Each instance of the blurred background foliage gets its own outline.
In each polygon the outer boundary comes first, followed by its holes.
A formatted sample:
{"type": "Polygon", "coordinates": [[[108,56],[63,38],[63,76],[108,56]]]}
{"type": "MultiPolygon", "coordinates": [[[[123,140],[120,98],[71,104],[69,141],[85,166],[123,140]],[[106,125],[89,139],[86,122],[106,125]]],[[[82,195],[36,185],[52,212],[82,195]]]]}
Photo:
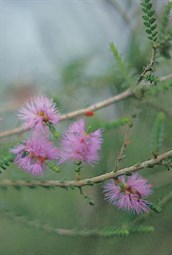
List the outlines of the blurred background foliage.
{"type": "MultiPolygon", "coordinates": [[[[140,1],[135,0],[79,1],[47,1],[38,2],[2,1],[2,42],[3,58],[1,74],[1,131],[20,126],[16,117],[18,107],[30,96],[44,94],[53,97],[61,113],[83,108],[117,94],[136,83],[143,69],[150,62],[151,45],[147,38],[141,17],[140,1]],[[118,48],[132,82],[128,81],[115,60],[108,44],[113,41],[118,48]],[[34,43],[39,36],[39,44],[34,43]]],[[[108,238],[60,236],[55,232],[39,228],[38,224],[49,225],[54,228],[79,229],[99,229],[107,227],[114,227],[121,228],[138,218],[118,210],[104,201],[102,191],[102,183],[91,187],[85,187],[84,191],[95,201],[95,206],[90,206],[80,194],[78,189],[68,190],[57,188],[53,189],[35,188],[1,188],[0,199],[1,216],[0,243],[0,254],[13,255],[77,254],[96,255],[114,254],[141,255],[172,255],[171,239],[172,233],[172,205],[170,201],[162,207],[162,211],[158,214],[153,213],[147,217],[140,217],[138,222],[156,229],[150,233],[132,233],[126,237],[118,237],[108,238]],[[35,221],[34,227],[21,220],[23,216],[28,221],[35,221]]],[[[88,125],[93,128],[104,127],[104,141],[101,152],[101,161],[94,167],[84,166],[81,174],[82,178],[101,174],[113,169],[127,129],[127,120],[134,116],[129,138],[130,142],[126,150],[126,157],[120,162],[120,167],[128,166],[152,157],[153,150],[159,153],[171,148],[172,140],[171,136],[172,124],[171,80],[163,83],[163,89],[160,83],[143,97],[130,98],[96,112],[93,118],[85,117],[88,125]]],[[[155,190],[149,199],[157,204],[171,193],[171,172],[164,167],[151,168],[140,172],[151,182],[155,190]]],[[[27,180],[40,179],[47,180],[52,179],[69,180],[74,178],[74,165],[66,164],[61,167],[61,173],[55,173],[50,170],[41,178],[31,177],[13,165],[2,171],[0,178],[17,180],[22,179],[27,180]]],[[[172,62],[170,56],[172,48],[168,47],[168,54],[158,54],[154,74],[159,77],[167,75],[171,72],[172,62]]],[[[7,154],[10,147],[21,141],[27,134],[1,139],[1,157],[7,154]]],[[[153,1],[159,27],[161,23],[165,4],[169,1],[153,1]]],[[[71,120],[60,123],[58,129],[62,134],[71,120]]]]}

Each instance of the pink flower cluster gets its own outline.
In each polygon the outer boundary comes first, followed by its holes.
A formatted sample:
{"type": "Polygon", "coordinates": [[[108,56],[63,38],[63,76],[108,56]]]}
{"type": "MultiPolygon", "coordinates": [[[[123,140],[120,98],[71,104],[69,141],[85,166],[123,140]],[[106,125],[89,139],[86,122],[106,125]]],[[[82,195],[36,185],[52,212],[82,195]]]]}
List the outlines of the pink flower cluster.
{"type": "Polygon", "coordinates": [[[19,116],[19,119],[24,121],[24,126],[31,128],[39,129],[44,127],[49,123],[56,125],[59,121],[59,115],[54,103],[53,103],[52,99],[50,99],[45,96],[39,96],[41,97],[36,96],[32,98],[27,102],[24,105],[19,111],[18,118],[19,116]]]}
{"type": "Polygon", "coordinates": [[[100,129],[96,130],[95,132],[89,133],[86,132],[86,128],[85,121],[82,119],[70,125],[64,136],[62,141],[61,144],[62,149],[60,153],[60,163],[63,163],[64,161],[71,160],[75,162],[85,162],[91,164],[96,163],[99,159],[98,151],[100,150],[102,142],[103,142],[102,137],[102,130],[100,129]]]}
{"type": "MultiPolygon", "coordinates": [[[[93,132],[87,132],[85,120],[81,119],[75,122],[69,126],[62,138],[59,150],[48,138],[48,134],[54,130],[56,131],[54,126],[60,121],[59,114],[52,100],[44,96],[39,97],[35,97],[29,100],[20,110],[18,115],[20,119],[24,121],[24,126],[30,128],[32,132],[31,137],[15,147],[10,151],[15,154],[16,154],[15,163],[18,167],[31,174],[40,176],[47,168],[47,161],[55,160],[56,164],[61,164],[67,161],[72,161],[78,164],[84,163],[95,164],[99,159],[99,153],[103,141],[102,136],[102,130],[100,129],[93,132]]],[[[134,174],[127,178],[123,176],[109,181],[104,186],[104,191],[105,199],[109,201],[112,204],[119,208],[130,211],[137,214],[147,212],[150,207],[148,201],[143,198],[147,196],[152,192],[151,185],[146,182],[148,181],[137,174],[134,174]]]]}
{"type": "Polygon", "coordinates": [[[146,179],[142,178],[141,176],[136,173],[131,176],[127,179],[123,176],[106,182],[104,186],[104,191],[105,199],[111,203],[112,204],[121,209],[127,210],[137,214],[141,213],[148,212],[150,208],[149,206],[149,202],[143,198],[147,196],[152,193],[152,185],[148,184],[146,179]]]}
{"type": "Polygon", "coordinates": [[[64,135],[61,144],[61,149],[57,149],[48,139],[49,125],[56,125],[59,121],[59,114],[52,100],[44,96],[40,97],[35,97],[30,99],[20,110],[18,115],[19,119],[24,120],[24,126],[32,129],[32,133],[31,138],[18,145],[10,151],[16,155],[15,162],[17,166],[28,172],[33,175],[42,175],[44,170],[46,169],[46,161],[51,160],[56,160],[56,164],[60,164],[66,161],[83,162],[91,164],[96,163],[99,159],[98,151],[100,150],[102,142],[102,130],[99,129],[94,132],[90,133],[86,133],[86,122],[82,119],[71,124],[64,135]]]}
{"type": "Polygon", "coordinates": [[[43,138],[36,136],[34,136],[29,139],[18,145],[10,151],[17,155],[15,159],[15,162],[17,166],[30,173],[33,175],[42,175],[44,169],[45,170],[46,168],[46,160],[54,160],[58,159],[59,150],[57,148],[56,149],[52,143],[43,137],[43,138]]]}

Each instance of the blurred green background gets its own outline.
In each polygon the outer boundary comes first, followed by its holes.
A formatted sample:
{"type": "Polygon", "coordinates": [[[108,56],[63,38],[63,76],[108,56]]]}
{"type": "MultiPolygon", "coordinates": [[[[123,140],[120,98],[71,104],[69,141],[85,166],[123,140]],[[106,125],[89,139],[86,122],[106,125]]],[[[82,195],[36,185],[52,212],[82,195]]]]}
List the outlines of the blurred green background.
{"type": "MultiPolygon", "coordinates": [[[[60,112],[64,113],[86,107],[91,104],[108,98],[126,89],[129,85],[120,71],[107,45],[112,41],[116,44],[135,83],[144,66],[150,61],[151,48],[142,23],[139,1],[135,0],[113,1],[87,1],[89,2],[67,1],[69,2],[49,1],[20,3],[16,1],[2,1],[3,27],[2,49],[5,51],[2,64],[1,97],[1,131],[20,126],[16,117],[18,107],[30,96],[44,94],[54,98],[60,112]],[[10,39],[17,30],[19,22],[19,28],[28,34],[29,41],[24,32],[12,43],[10,39]],[[39,33],[39,44],[34,44],[35,38],[39,33]],[[23,43],[17,44],[17,40],[21,40],[24,35],[23,43]],[[22,13],[28,14],[22,17],[22,13]],[[23,20],[24,26],[20,25],[23,20]],[[13,25],[13,16],[15,21],[13,25]]],[[[107,227],[115,227],[120,228],[137,218],[115,208],[104,201],[101,183],[91,187],[85,187],[84,191],[96,204],[91,207],[80,194],[78,189],[70,190],[59,188],[50,189],[40,188],[0,188],[0,224],[0,254],[4,255],[61,255],[65,254],[106,255],[114,254],[125,255],[172,255],[171,239],[172,233],[172,205],[170,200],[163,206],[161,213],[153,213],[149,216],[138,219],[138,224],[152,226],[155,230],[150,233],[132,233],[125,237],[119,237],[107,238],[99,237],[60,236],[54,231],[48,231],[48,227],[40,229],[39,224],[50,226],[54,229],[58,228],[69,229],[101,229],[107,227]],[[29,221],[34,221],[33,226],[29,225],[29,221]],[[28,223],[23,219],[27,219],[28,223]]],[[[129,118],[134,114],[133,124],[129,137],[130,143],[127,148],[125,157],[120,164],[120,167],[128,166],[152,157],[152,140],[155,122],[159,112],[164,112],[164,131],[162,135],[163,140],[160,152],[166,151],[171,148],[172,140],[171,134],[172,126],[172,104],[171,99],[172,93],[170,89],[157,93],[156,86],[151,93],[142,98],[130,98],[96,112],[93,118],[85,117],[86,121],[92,128],[103,127],[112,122],[124,117],[129,118]]],[[[127,129],[127,125],[117,127],[105,128],[103,136],[104,140],[101,152],[101,160],[95,167],[83,166],[81,178],[102,174],[113,169],[127,129]]],[[[157,204],[171,192],[171,172],[162,166],[143,170],[139,172],[152,183],[154,191],[149,200],[157,204]]],[[[28,180],[39,179],[70,180],[74,178],[74,165],[64,163],[59,174],[48,170],[42,178],[32,177],[11,165],[7,170],[2,172],[0,178],[16,180],[21,179],[28,180]]],[[[155,73],[160,77],[170,74],[172,67],[172,60],[158,55],[155,73]]],[[[1,156],[6,155],[9,149],[29,134],[1,139],[1,156]]],[[[153,1],[157,14],[157,22],[160,22],[163,11],[163,6],[169,1],[153,1]]],[[[60,123],[57,128],[62,134],[72,120],[60,123]]]]}

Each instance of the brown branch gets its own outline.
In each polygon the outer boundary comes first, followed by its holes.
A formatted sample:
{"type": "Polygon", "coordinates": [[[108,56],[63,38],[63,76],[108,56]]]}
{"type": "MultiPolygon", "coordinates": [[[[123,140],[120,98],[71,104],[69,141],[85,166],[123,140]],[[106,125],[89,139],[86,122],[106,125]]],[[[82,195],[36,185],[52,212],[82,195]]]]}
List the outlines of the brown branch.
{"type": "MultiPolygon", "coordinates": [[[[62,121],[76,117],[84,115],[86,111],[96,111],[103,108],[118,102],[123,100],[127,98],[135,96],[135,92],[138,91],[138,86],[134,89],[128,89],[121,93],[115,96],[109,98],[105,100],[92,105],[86,108],[81,109],[76,111],[71,112],[60,116],[60,121],[62,121]]],[[[3,138],[9,136],[21,134],[24,132],[30,130],[27,128],[21,127],[1,132],[0,133],[0,138],[3,138]]],[[[172,79],[172,74],[169,74],[169,75],[162,77],[159,80],[160,82],[172,79]]],[[[146,88],[144,89],[150,89],[150,86],[147,86],[147,84],[143,84],[140,87],[140,89],[146,88]]]]}
{"type": "MultiPolygon", "coordinates": [[[[117,95],[112,97],[105,100],[92,105],[86,108],[81,109],[76,111],[71,112],[60,116],[60,121],[62,121],[76,117],[80,116],[85,114],[85,112],[90,111],[96,111],[100,109],[108,106],[112,104],[120,101],[124,99],[134,95],[133,91],[130,89],[127,90],[117,95]]],[[[20,134],[24,132],[29,130],[29,128],[20,127],[14,129],[2,132],[0,132],[0,138],[1,138],[14,135],[20,134]]]]}
{"type": "Polygon", "coordinates": [[[77,181],[73,180],[69,181],[60,181],[52,180],[44,181],[38,180],[38,181],[12,180],[5,180],[5,179],[0,181],[0,187],[4,187],[8,186],[19,187],[23,186],[30,187],[38,187],[38,186],[47,188],[50,187],[74,187],[91,186],[97,183],[100,183],[105,181],[109,179],[115,178],[119,176],[124,175],[128,173],[133,173],[140,170],[147,168],[151,168],[157,165],[164,160],[169,158],[172,157],[172,150],[170,150],[166,152],[156,157],[158,158],[154,158],[144,161],[141,163],[128,167],[119,170],[115,172],[115,170],[101,175],[81,180],[77,181]]]}
{"type": "Polygon", "coordinates": [[[23,133],[30,130],[28,129],[30,128],[26,128],[21,126],[22,127],[14,128],[14,129],[1,132],[0,133],[0,138],[6,137],[9,136],[18,135],[23,133]]]}
{"type": "Polygon", "coordinates": [[[108,106],[112,104],[120,101],[124,99],[134,95],[134,94],[131,89],[127,89],[127,90],[117,95],[100,102],[92,105],[86,108],[81,109],[67,114],[61,115],[60,120],[62,121],[68,119],[69,119],[80,116],[85,114],[85,112],[90,111],[96,111],[103,108],[108,106]]]}

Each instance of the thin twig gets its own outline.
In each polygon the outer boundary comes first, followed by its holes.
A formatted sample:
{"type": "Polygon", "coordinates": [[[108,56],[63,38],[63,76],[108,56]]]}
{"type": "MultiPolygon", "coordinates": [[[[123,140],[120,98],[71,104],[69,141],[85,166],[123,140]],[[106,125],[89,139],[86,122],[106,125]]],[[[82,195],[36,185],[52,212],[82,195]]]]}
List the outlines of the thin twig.
{"type": "MultiPolygon", "coordinates": [[[[109,98],[105,100],[98,103],[92,105],[86,108],[81,109],[76,111],[71,112],[60,116],[60,121],[62,121],[76,117],[80,116],[85,115],[85,112],[92,111],[96,111],[106,107],[123,100],[127,98],[135,96],[135,89],[128,89],[123,92],[115,96],[109,98]]],[[[1,132],[0,133],[0,138],[2,138],[14,135],[18,135],[23,133],[29,130],[29,128],[21,127],[1,132]]],[[[169,75],[162,77],[159,80],[160,82],[172,79],[172,74],[169,74],[169,75]]],[[[149,89],[151,88],[146,85],[148,84],[142,84],[144,85],[140,86],[140,89],[143,89],[143,86],[145,89],[149,89]]],[[[138,92],[138,87],[136,89],[138,92]]]]}
{"type": "MultiPolygon", "coordinates": [[[[114,228],[112,233],[112,229],[108,230],[104,228],[100,229],[85,229],[81,230],[77,229],[72,229],[56,228],[44,223],[41,223],[37,221],[27,219],[25,216],[21,215],[16,215],[15,213],[8,211],[10,210],[1,209],[2,213],[3,211],[5,215],[11,219],[16,221],[20,223],[26,224],[28,226],[34,227],[34,228],[42,230],[49,233],[53,233],[57,234],[61,236],[78,237],[99,237],[112,238],[115,236],[128,236],[128,234],[133,234],[132,230],[132,226],[139,223],[141,221],[146,217],[146,218],[151,215],[153,214],[150,212],[147,214],[140,217],[138,217],[133,221],[125,226],[124,226],[120,228],[114,228]]],[[[172,192],[165,197],[160,201],[158,205],[162,207],[163,206],[170,200],[172,199],[172,192]]]]}
{"type": "Polygon", "coordinates": [[[95,237],[93,238],[100,237],[106,237],[111,238],[115,236],[125,236],[129,234],[129,230],[128,232],[127,229],[119,228],[114,228],[113,231],[113,233],[111,229],[109,231],[106,229],[84,229],[80,230],[75,228],[76,229],[71,229],[57,228],[53,227],[55,226],[51,226],[48,224],[42,223],[36,220],[37,221],[26,218],[24,215],[17,215],[9,210],[1,209],[2,212],[4,212],[4,215],[11,219],[24,224],[31,227],[42,230],[49,233],[54,233],[61,236],[78,237],[95,237]]]}
{"type": "Polygon", "coordinates": [[[121,147],[121,149],[118,155],[116,164],[115,171],[116,171],[118,170],[120,161],[126,156],[124,154],[127,147],[129,143],[129,131],[131,127],[129,126],[128,125],[127,131],[125,135],[123,143],[121,147]]]}
{"type": "MultiPolygon", "coordinates": [[[[89,111],[93,111],[93,112],[105,107],[106,107],[112,104],[120,101],[126,98],[134,95],[133,91],[130,89],[128,89],[123,92],[117,95],[112,97],[105,100],[92,105],[86,108],[81,109],[76,111],[71,112],[60,116],[60,121],[62,121],[76,117],[83,115],[87,112],[89,111]]],[[[20,134],[24,132],[29,130],[29,128],[21,127],[6,131],[0,133],[0,138],[10,136],[16,134],[14,135],[20,134]]]]}
{"type": "Polygon", "coordinates": [[[38,187],[38,186],[47,188],[50,187],[76,187],[89,186],[94,185],[94,184],[103,182],[109,179],[116,178],[116,177],[130,173],[133,173],[140,170],[147,168],[151,168],[155,166],[159,165],[159,163],[168,158],[172,157],[172,150],[170,150],[166,152],[157,156],[157,158],[154,158],[144,161],[141,163],[124,168],[119,170],[115,172],[114,170],[110,172],[104,174],[89,178],[77,181],[73,180],[69,181],[62,181],[50,180],[46,181],[42,180],[35,181],[17,180],[11,180],[5,179],[0,181],[0,187],[5,187],[9,186],[16,187],[20,187],[24,186],[32,188],[34,187],[38,187]]]}
{"type": "Polygon", "coordinates": [[[155,62],[156,50],[156,48],[154,47],[152,47],[152,52],[149,64],[145,67],[138,80],[138,83],[140,83],[144,78],[147,73],[147,72],[152,71],[153,66],[155,62]]]}

